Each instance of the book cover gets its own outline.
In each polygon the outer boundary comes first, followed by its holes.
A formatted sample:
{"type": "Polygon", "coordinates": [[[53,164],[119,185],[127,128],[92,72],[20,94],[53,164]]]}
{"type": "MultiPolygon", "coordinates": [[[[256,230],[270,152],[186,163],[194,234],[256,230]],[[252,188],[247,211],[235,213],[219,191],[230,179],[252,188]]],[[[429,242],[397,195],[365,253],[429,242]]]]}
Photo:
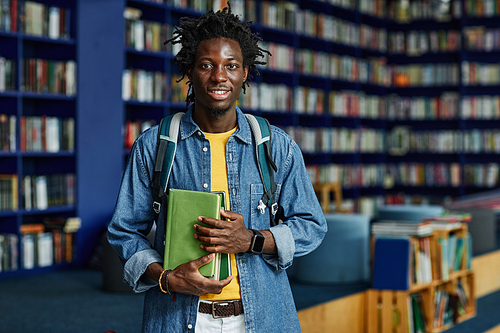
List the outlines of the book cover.
{"type": "MultiPolygon", "coordinates": [[[[215,193],[202,192],[176,189],[169,189],[168,199],[165,248],[164,259],[164,269],[174,269],[179,265],[199,258],[209,253],[200,248],[200,242],[194,238],[195,231],[193,227],[196,224],[204,225],[197,221],[198,216],[220,219],[221,196],[215,193]]],[[[203,276],[210,277],[214,276],[215,271],[216,259],[198,269],[203,276]]]]}
{"type": "Polygon", "coordinates": [[[375,241],[375,250],[372,288],[377,289],[404,290],[409,289],[410,283],[410,259],[411,253],[410,240],[407,238],[377,238],[375,241]]]}

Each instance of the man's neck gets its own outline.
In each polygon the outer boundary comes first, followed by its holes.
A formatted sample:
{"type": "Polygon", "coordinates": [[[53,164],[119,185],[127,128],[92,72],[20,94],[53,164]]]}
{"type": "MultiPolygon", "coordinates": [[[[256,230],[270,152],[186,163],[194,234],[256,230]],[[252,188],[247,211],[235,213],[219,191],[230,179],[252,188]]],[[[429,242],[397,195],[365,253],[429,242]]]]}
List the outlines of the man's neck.
{"type": "Polygon", "coordinates": [[[236,109],[228,110],[223,116],[217,117],[212,116],[208,110],[197,110],[195,105],[193,112],[193,118],[194,122],[198,125],[203,132],[208,133],[222,133],[227,132],[233,129],[237,126],[237,116],[236,109]]]}

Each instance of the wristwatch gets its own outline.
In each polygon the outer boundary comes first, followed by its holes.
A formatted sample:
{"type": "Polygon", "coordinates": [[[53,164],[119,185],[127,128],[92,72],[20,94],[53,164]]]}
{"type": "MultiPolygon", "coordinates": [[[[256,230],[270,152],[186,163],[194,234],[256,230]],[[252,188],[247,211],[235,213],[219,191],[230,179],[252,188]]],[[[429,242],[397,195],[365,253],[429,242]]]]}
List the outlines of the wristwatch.
{"type": "Polygon", "coordinates": [[[260,231],[254,229],[250,229],[254,234],[253,238],[252,239],[250,248],[248,252],[250,253],[257,254],[261,254],[263,250],[264,242],[265,238],[260,231]]]}

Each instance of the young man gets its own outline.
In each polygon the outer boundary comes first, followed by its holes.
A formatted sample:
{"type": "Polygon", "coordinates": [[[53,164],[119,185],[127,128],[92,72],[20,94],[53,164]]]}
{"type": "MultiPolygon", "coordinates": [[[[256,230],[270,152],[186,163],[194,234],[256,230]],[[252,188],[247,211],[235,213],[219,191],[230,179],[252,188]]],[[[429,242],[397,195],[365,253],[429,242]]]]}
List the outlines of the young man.
{"type": "Polygon", "coordinates": [[[170,42],[181,43],[182,49],[173,60],[180,64],[181,73],[189,78],[190,93],[187,97],[188,110],[181,120],[177,148],[168,188],[202,191],[227,191],[230,208],[221,212],[224,221],[201,217],[197,220],[213,227],[195,226],[196,236],[207,255],[169,270],[162,269],[165,234],[164,206],[158,219],[154,247],[146,238],[154,223],[151,188],[157,144],[158,126],[146,131],[137,140],[132,149],[123,178],[113,218],[108,229],[108,239],[124,263],[124,279],[137,292],[146,291],[143,326],[143,332],[299,332],[300,326],[285,269],[291,265],[293,258],[313,251],[321,242],[326,232],[326,223],[305,168],[300,150],[287,134],[273,126],[271,136],[272,155],[278,170],[275,175],[277,187],[275,199],[282,208],[281,223],[271,228],[268,207],[263,212],[259,202],[264,192],[255,157],[255,145],[249,123],[235,103],[252,71],[257,72],[257,58],[267,52],[258,47],[259,38],[227,8],[216,13],[210,11],[198,19],[182,19],[170,42]],[[231,258],[232,276],[222,281],[214,281],[200,275],[197,268],[212,260],[214,252],[229,253],[231,258]],[[252,248],[253,238],[263,241],[262,249],[252,248]]]}

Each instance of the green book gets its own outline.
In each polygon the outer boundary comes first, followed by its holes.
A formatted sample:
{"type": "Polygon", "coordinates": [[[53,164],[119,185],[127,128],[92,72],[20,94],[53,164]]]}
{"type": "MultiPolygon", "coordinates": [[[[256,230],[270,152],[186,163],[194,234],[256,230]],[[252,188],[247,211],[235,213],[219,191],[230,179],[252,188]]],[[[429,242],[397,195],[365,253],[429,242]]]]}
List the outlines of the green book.
{"type": "MultiPolygon", "coordinates": [[[[216,193],[212,193],[186,190],[170,189],[168,199],[165,248],[164,259],[164,269],[174,269],[179,265],[199,258],[209,253],[200,248],[201,242],[194,238],[195,231],[193,227],[196,224],[204,225],[197,220],[198,216],[220,219],[220,212],[222,195],[216,193]]],[[[216,267],[220,267],[220,254],[216,254],[216,258],[208,264],[201,266],[199,270],[201,275],[214,279],[219,279],[219,273],[216,267]]]]}
{"type": "MultiPolygon", "coordinates": [[[[216,274],[215,279],[219,280],[223,280],[231,275],[230,255],[225,253],[217,253],[217,257],[215,258],[217,267],[216,268],[216,274]]],[[[226,209],[227,205],[226,193],[223,191],[219,191],[215,192],[211,192],[221,196],[221,208],[226,209]]]]}

